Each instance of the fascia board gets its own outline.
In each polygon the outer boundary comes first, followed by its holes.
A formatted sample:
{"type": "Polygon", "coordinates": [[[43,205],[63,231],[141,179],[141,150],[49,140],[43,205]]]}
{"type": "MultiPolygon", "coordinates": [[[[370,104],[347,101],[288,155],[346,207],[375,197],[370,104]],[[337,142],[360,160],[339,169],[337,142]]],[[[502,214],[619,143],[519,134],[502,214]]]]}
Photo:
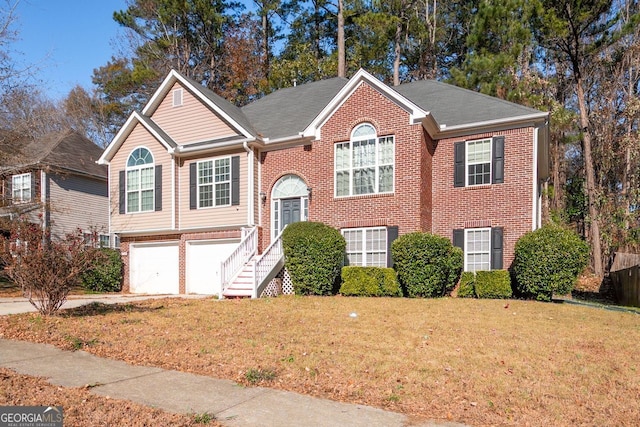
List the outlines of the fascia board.
{"type": "Polygon", "coordinates": [[[409,120],[410,124],[414,124],[418,122],[428,114],[418,106],[361,68],[334,97],[323,109],[309,125],[303,130],[302,135],[305,137],[314,137],[320,140],[320,130],[333,114],[334,112],[338,110],[360,85],[366,82],[400,107],[409,113],[409,120]]]}

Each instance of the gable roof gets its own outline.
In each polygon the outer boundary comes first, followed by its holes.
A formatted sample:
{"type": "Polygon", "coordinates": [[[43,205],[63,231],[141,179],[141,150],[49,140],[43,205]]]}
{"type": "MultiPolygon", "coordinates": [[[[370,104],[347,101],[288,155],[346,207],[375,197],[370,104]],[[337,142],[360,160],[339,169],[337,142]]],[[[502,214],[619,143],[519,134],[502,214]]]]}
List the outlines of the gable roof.
{"type": "Polygon", "coordinates": [[[69,172],[93,176],[103,179],[107,179],[107,168],[96,163],[102,152],[101,148],[85,137],[74,130],[66,130],[48,134],[40,138],[32,139],[21,139],[11,142],[5,141],[1,150],[8,154],[5,161],[8,167],[12,169],[34,166],[42,167],[47,166],[63,169],[69,172]]]}
{"type": "Polygon", "coordinates": [[[259,134],[264,139],[276,140],[283,138],[299,135],[334,98],[350,80],[337,77],[278,90],[243,107],[242,111],[251,122],[259,134]]]}
{"type": "Polygon", "coordinates": [[[142,110],[142,115],[150,117],[155,111],[166,96],[175,83],[178,82],[201,101],[215,112],[240,134],[248,138],[255,137],[256,133],[249,121],[238,107],[218,95],[198,82],[184,76],[175,70],[171,70],[163,82],[142,110]]]}

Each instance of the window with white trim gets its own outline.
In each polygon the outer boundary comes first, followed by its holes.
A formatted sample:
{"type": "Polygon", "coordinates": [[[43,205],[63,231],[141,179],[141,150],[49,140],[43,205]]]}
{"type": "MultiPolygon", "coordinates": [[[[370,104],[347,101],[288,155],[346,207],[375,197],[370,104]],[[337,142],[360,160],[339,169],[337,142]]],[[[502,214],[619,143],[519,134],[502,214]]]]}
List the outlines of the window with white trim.
{"type": "Polygon", "coordinates": [[[464,271],[469,271],[474,272],[482,270],[491,270],[491,228],[474,228],[470,229],[465,229],[465,249],[464,253],[465,257],[465,264],[464,271]]]}
{"type": "Polygon", "coordinates": [[[377,137],[376,129],[370,124],[366,123],[360,125],[353,130],[350,142],[335,143],[335,196],[337,197],[366,194],[385,193],[392,193],[394,189],[394,161],[395,155],[394,136],[377,137]]]}
{"type": "Polygon", "coordinates": [[[155,179],[154,160],[149,150],[140,146],[134,150],[128,158],[126,172],[126,212],[129,213],[153,211],[155,207],[154,194],[155,179]]]}
{"type": "Polygon", "coordinates": [[[346,241],[346,264],[354,266],[370,266],[387,267],[387,229],[384,227],[372,227],[370,228],[363,228],[343,229],[341,231],[346,241]]]}
{"type": "Polygon", "coordinates": [[[108,248],[111,246],[110,243],[110,236],[107,234],[100,234],[99,237],[99,247],[104,248],[108,248]]]}
{"type": "Polygon", "coordinates": [[[466,152],[467,176],[467,185],[469,186],[487,184],[491,184],[492,139],[487,139],[472,141],[467,141],[466,152]]]}
{"type": "Polygon", "coordinates": [[[12,195],[13,203],[21,203],[30,202],[32,198],[31,189],[31,173],[24,173],[26,174],[12,175],[12,195]]]}
{"type": "Polygon", "coordinates": [[[197,172],[198,200],[198,207],[201,208],[223,206],[229,206],[231,203],[231,157],[217,159],[198,162],[197,172]]]}

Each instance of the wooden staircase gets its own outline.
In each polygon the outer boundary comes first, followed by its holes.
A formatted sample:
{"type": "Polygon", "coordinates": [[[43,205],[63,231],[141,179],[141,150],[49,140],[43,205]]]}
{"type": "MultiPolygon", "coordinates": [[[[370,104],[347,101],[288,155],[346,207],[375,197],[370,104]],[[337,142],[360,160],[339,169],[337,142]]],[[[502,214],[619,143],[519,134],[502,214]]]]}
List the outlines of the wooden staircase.
{"type": "Polygon", "coordinates": [[[255,285],[254,268],[256,256],[253,256],[244,266],[238,274],[223,291],[223,298],[251,298],[253,294],[253,290],[255,285]]]}

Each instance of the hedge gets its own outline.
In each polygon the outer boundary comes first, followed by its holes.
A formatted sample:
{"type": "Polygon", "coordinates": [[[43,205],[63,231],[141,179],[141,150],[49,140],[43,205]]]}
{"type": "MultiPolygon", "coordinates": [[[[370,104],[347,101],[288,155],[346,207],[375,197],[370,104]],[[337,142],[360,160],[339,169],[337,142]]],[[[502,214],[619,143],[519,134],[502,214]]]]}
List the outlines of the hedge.
{"type": "Polygon", "coordinates": [[[302,221],[290,224],[285,228],[282,237],[285,259],[285,265],[291,278],[295,294],[300,295],[325,295],[334,293],[336,289],[336,280],[339,276],[341,267],[343,263],[346,246],[345,240],[339,231],[322,223],[302,221]]]}
{"type": "Polygon", "coordinates": [[[415,232],[401,236],[392,243],[392,254],[394,265],[401,283],[405,290],[405,294],[410,297],[437,297],[446,295],[455,287],[463,266],[463,254],[461,249],[454,247],[448,239],[428,233],[415,232]]]}
{"type": "Polygon", "coordinates": [[[392,296],[390,297],[402,296],[402,292],[395,272],[392,268],[372,267],[346,266],[342,268],[342,285],[340,289],[340,294],[347,296],[392,296]]]}
{"type": "Polygon", "coordinates": [[[490,271],[477,271],[475,274],[475,293],[478,298],[487,298],[491,299],[510,298],[512,295],[511,281],[509,272],[505,270],[494,270],[490,271]]]}
{"type": "Polygon", "coordinates": [[[513,269],[516,289],[522,296],[543,301],[550,301],[554,293],[564,295],[572,291],[579,273],[586,267],[589,257],[589,246],[573,231],[556,224],[547,224],[539,229],[525,234],[516,242],[513,269]]]}
{"type": "Polygon", "coordinates": [[[476,278],[474,272],[463,272],[461,276],[458,289],[457,296],[463,298],[472,298],[476,296],[475,291],[474,284],[476,278]]]}

